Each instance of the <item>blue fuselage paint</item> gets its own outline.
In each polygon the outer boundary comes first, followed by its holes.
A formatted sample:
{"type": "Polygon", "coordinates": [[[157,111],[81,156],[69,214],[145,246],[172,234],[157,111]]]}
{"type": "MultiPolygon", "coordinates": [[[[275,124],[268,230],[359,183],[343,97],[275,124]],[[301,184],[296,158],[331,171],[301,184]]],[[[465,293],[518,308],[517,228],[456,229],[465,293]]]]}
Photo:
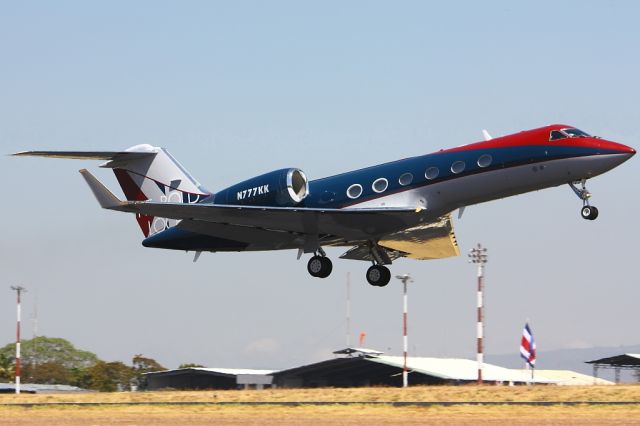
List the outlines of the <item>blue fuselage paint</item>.
{"type": "Polygon", "coordinates": [[[346,208],[379,198],[436,184],[446,181],[483,173],[525,165],[570,158],[615,153],[609,150],[599,150],[591,148],[540,145],[536,146],[479,149],[475,150],[435,153],[391,162],[312,181],[309,184],[309,195],[301,205],[312,208],[346,208]],[[373,190],[373,182],[384,177],[389,183],[385,191],[378,193],[373,190]],[[362,186],[362,194],[354,199],[348,197],[347,190],[354,183],[362,186]],[[483,155],[491,155],[491,163],[483,168],[478,165],[478,160],[483,155]],[[458,161],[464,162],[464,170],[458,173],[451,171],[453,163],[458,161]],[[427,179],[426,170],[432,167],[438,168],[438,175],[432,179],[427,179]],[[402,185],[399,180],[407,172],[414,178],[410,184],[402,185]]]}
{"type": "MultiPolygon", "coordinates": [[[[432,213],[432,219],[461,207],[593,177],[612,169],[635,154],[634,150],[626,146],[596,138],[571,138],[558,142],[548,140],[550,131],[562,125],[554,125],[467,146],[381,164],[320,179],[309,181],[307,197],[292,208],[344,209],[349,208],[419,208],[432,213]],[[362,189],[350,197],[347,192],[355,184],[362,189]]],[[[213,238],[176,228],[171,228],[146,239],[143,244],[150,247],[190,250],[233,251],[274,249],[250,243],[213,238]]],[[[213,204],[245,204],[254,204],[253,198],[264,200],[264,206],[281,206],[277,198],[270,195],[279,188],[283,189],[281,182],[287,168],[253,178],[221,191],[213,197],[213,204]],[[268,185],[268,193],[262,185],[268,185]]],[[[293,248],[285,245],[277,248],[293,248]]]]}

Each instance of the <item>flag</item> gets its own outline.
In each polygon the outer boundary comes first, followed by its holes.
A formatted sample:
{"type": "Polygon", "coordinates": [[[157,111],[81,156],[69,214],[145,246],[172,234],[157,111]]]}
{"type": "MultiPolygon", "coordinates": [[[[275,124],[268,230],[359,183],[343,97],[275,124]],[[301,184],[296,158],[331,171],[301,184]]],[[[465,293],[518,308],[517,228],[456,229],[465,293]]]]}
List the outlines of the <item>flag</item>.
{"type": "Polygon", "coordinates": [[[520,352],[521,356],[528,364],[533,369],[535,364],[536,358],[536,347],[533,335],[527,322],[524,327],[521,341],[520,352]]]}

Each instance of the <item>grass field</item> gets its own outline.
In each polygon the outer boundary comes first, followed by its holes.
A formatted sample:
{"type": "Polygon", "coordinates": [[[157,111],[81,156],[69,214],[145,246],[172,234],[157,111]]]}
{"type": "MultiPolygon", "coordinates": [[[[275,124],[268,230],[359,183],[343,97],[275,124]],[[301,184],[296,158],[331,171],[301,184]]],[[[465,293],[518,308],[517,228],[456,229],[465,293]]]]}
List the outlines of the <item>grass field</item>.
{"type": "Polygon", "coordinates": [[[16,395],[0,395],[0,404],[62,402],[106,402],[113,403],[146,402],[162,403],[196,401],[238,403],[229,405],[172,406],[168,405],[63,406],[25,407],[0,406],[0,425],[195,425],[254,424],[277,425],[318,424],[334,425],[377,424],[417,424],[467,425],[484,424],[538,425],[552,424],[575,425],[592,424],[615,425],[640,424],[640,405],[620,406],[611,405],[549,406],[467,406],[399,407],[366,404],[367,402],[416,401],[640,401],[640,386],[601,386],[567,387],[546,386],[530,387],[460,386],[432,386],[405,389],[389,388],[324,389],[279,389],[259,391],[225,391],[165,392],[16,395]],[[246,406],[239,403],[251,401],[271,402],[294,401],[302,402],[321,401],[355,401],[363,404],[345,406],[337,405],[288,407],[284,406],[246,406]]]}

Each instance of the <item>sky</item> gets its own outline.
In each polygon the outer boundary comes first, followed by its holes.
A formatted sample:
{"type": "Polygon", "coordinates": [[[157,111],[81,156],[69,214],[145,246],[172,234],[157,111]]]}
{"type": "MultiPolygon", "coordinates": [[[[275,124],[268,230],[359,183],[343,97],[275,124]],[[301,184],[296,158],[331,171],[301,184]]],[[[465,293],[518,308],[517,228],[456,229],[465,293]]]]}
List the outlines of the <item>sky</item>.
{"type": "MultiPolygon", "coordinates": [[[[402,351],[402,291],[397,279],[384,288],[371,288],[364,278],[368,263],[337,259],[344,250],[328,249],[335,270],[325,281],[310,277],[295,251],[205,254],[194,264],[190,254],[141,247],[142,235],[132,215],[101,210],[77,170],[86,166],[120,196],[115,177],[96,162],[8,157],[10,153],[32,149],[120,150],[143,142],[167,148],[206,188],[215,191],[270,170],[298,166],[311,179],[481,140],[485,128],[495,137],[553,123],[567,123],[593,134],[638,148],[640,144],[640,56],[639,3],[632,1],[345,2],[249,1],[0,2],[0,180],[4,182],[0,234],[0,346],[15,338],[15,294],[9,286],[24,285],[23,336],[40,335],[64,338],[106,360],[130,361],[135,353],[152,357],[171,369],[189,361],[212,367],[286,368],[326,359],[346,345],[346,282],[350,273],[352,345],[361,331],[366,333],[365,345],[394,355],[402,351]]],[[[454,220],[462,256],[438,261],[397,260],[391,273],[410,273],[415,281],[409,288],[409,354],[420,356],[474,357],[476,342],[476,270],[465,254],[480,241],[489,251],[486,273],[486,353],[517,355],[522,327],[529,319],[540,350],[639,344],[637,308],[640,292],[637,268],[639,162],[637,158],[587,183],[601,216],[594,222],[580,219],[581,203],[567,185],[466,208],[463,218],[454,220]]]]}

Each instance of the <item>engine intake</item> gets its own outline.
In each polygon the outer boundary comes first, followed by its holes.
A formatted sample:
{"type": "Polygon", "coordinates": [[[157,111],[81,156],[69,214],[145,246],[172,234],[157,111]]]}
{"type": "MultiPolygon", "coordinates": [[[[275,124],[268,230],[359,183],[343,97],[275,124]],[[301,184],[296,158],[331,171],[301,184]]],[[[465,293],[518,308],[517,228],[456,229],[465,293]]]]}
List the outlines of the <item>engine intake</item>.
{"type": "Polygon", "coordinates": [[[305,199],[309,192],[308,180],[305,175],[300,169],[294,168],[288,168],[270,172],[247,180],[234,185],[216,193],[214,200],[215,204],[265,206],[284,207],[293,206],[298,204],[305,199]]]}

